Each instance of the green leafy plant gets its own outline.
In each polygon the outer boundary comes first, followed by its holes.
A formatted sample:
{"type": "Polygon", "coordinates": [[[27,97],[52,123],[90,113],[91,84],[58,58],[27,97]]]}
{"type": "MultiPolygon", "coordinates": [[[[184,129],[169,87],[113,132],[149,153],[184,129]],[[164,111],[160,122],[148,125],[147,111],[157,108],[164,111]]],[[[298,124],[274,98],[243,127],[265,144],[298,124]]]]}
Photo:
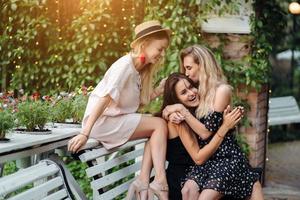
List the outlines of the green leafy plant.
{"type": "Polygon", "coordinates": [[[92,190],[90,186],[91,178],[88,178],[85,171],[88,167],[86,163],[83,163],[79,161],[75,161],[70,159],[70,157],[64,157],[64,161],[67,163],[67,167],[70,171],[82,189],[86,195],[89,199],[92,199],[92,190]]]}
{"type": "Polygon", "coordinates": [[[240,134],[236,134],[236,137],[235,138],[237,142],[241,148],[242,152],[248,157],[249,157],[251,149],[245,137],[246,136],[244,136],[240,134]]]}
{"type": "Polygon", "coordinates": [[[71,116],[73,120],[73,123],[80,123],[83,118],[86,106],[88,101],[88,97],[87,95],[79,94],[77,95],[75,95],[72,100],[72,111],[71,116]]]}
{"type": "Polygon", "coordinates": [[[10,112],[12,111],[7,110],[3,110],[1,111],[0,109],[0,139],[5,138],[5,136],[7,132],[8,131],[13,128],[15,124],[14,122],[14,118],[12,113],[10,112]]]}
{"type": "Polygon", "coordinates": [[[33,131],[37,129],[39,130],[43,130],[46,123],[49,121],[50,117],[49,112],[50,114],[50,106],[48,102],[36,101],[24,101],[26,102],[19,103],[17,109],[16,116],[19,127],[20,126],[26,127],[26,131],[33,131]]]}
{"type": "Polygon", "coordinates": [[[73,108],[73,103],[71,98],[62,98],[55,103],[51,109],[52,121],[55,122],[61,123],[65,123],[67,119],[71,119],[72,118],[73,108]]]}
{"type": "Polygon", "coordinates": [[[50,0],[34,0],[30,1],[26,0],[8,0],[0,3],[0,16],[1,20],[0,27],[0,59],[1,71],[6,81],[0,82],[0,84],[4,89],[8,86],[4,83],[11,83],[8,87],[15,89],[21,86],[26,91],[36,88],[43,93],[47,93],[51,90],[61,90],[70,91],[74,90],[76,86],[86,83],[94,85],[100,80],[107,69],[115,60],[129,50],[133,27],[137,19],[142,20],[144,9],[142,1],[96,0],[75,0],[71,2],[68,0],[60,0],[58,4],[50,0]],[[64,17],[57,17],[59,15],[64,17]]]}

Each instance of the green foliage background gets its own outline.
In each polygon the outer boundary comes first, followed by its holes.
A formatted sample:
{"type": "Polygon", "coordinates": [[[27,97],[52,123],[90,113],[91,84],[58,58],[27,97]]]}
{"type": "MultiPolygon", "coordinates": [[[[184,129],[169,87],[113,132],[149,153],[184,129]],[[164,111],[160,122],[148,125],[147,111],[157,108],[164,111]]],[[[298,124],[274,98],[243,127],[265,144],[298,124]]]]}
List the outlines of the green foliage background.
{"type": "MultiPolygon", "coordinates": [[[[227,0],[225,4],[220,0],[203,1],[193,0],[189,1],[181,0],[141,0],[137,1],[129,0],[124,1],[116,0],[75,0],[71,1],[63,0],[50,1],[46,0],[9,0],[0,3],[0,17],[2,21],[0,25],[0,63],[3,80],[1,84],[2,88],[15,89],[23,88],[27,91],[37,90],[41,91],[60,90],[70,91],[83,84],[94,85],[99,81],[109,66],[118,58],[130,50],[129,46],[132,36],[134,25],[148,19],[158,19],[166,26],[172,29],[172,43],[167,53],[165,66],[159,75],[158,79],[178,70],[178,52],[183,48],[191,44],[199,43],[205,44],[201,30],[201,22],[212,12],[221,15],[225,13],[233,14],[238,13],[238,9],[242,1],[232,0],[227,0]],[[217,6],[221,7],[216,11],[214,10],[217,6]]],[[[242,83],[257,88],[268,81],[268,74],[269,66],[266,58],[271,49],[269,43],[275,35],[269,32],[271,26],[273,31],[282,30],[282,26],[272,26],[270,14],[282,15],[275,6],[274,0],[266,2],[258,0],[253,5],[259,9],[264,9],[262,14],[252,18],[252,27],[254,40],[253,47],[253,54],[241,62],[226,61],[222,56],[222,46],[214,50],[225,71],[234,87],[242,83]],[[267,13],[265,8],[273,7],[271,11],[267,13]]]]}
{"type": "Polygon", "coordinates": [[[135,12],[139,5],[129,1],[113,1],[105,0],[101,1],[95,0],[74,0],[70,1],[64,0],[57,1],[35,0],[10,0],[0,2],[0,16],[1,20],[0,29],[1,34],[0,41],[0,59],[1,71],[6,80],[2,82],[2,89],[5,86],[10,89],[24,88],[27,91],[38,90],[43,92],[47,92],[51,90],[60,90],[71,91],[83,84],[94,85],[99,81],[110,64],[117,58],[124,54],[128,51],[133,27],[132,26],[139,17],[139,12],[135,12]],[[122,12],[122,8],[127,9],[122,12]]]}

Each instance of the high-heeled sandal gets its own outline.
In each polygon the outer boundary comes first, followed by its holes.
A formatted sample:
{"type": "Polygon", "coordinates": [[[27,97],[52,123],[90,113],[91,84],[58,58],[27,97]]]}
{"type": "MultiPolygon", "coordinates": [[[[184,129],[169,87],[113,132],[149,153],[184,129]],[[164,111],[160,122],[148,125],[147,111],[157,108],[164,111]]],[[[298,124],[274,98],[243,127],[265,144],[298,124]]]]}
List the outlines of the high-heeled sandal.
{"type": "Polygon", "coordinates": [[[160,199],[162,199],[162,194],[166,192],[167,194],[169,190],[168,185],[162,185],[158,183],[155,183],[154,181],[149,184],[148,196],[148,200],[152,200],[154,199],[154,195],[160,199]]]}
{"type": "Polygon", "coordinates": [[[126,200],[132,200],[134,196],[134,194],[137,200],[141,200],[140,192],[143,191],[148,190],[149,186],[149,184],[145,184],[140,181],[139,179],[135,179],[131,184],[127,193],[126,200]]]}

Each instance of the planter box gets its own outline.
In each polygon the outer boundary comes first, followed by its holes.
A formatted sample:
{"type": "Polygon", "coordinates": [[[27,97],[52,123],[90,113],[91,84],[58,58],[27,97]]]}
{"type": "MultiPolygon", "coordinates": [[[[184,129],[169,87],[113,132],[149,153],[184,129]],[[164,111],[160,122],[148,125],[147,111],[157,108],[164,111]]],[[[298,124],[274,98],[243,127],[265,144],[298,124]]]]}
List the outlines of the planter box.
{"type": "Polygon", "coordinates": [[[53,133],[51,132],[53,131],[48,129],[44,130],[40,131],[41,130],[31,131],[27,131],[24,129],[16,129],[15,128],[14,133],[23,134],[39,135],[45,135],[53,133]]]}

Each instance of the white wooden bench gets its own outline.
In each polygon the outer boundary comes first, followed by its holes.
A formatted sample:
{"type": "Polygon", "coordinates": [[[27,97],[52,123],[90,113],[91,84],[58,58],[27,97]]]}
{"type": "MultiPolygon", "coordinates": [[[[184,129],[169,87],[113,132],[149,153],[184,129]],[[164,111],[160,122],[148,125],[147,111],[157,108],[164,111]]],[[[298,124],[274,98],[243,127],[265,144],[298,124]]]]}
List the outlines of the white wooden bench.
{"type": "Polygon", "coordinates": [[[102,146],[94,139],[89,139],[86,145],[85,145],[83,153],[79,155],[81,161],[88,164],[89,168],[86,169],[86,173],[89,178],[92,178],[91,185],[93,192],[93,200],[106,200],[113,199],[117,197],[124,198],[128,190],[129,186],[132,182],[140,170],[141,166],[141,159],[143,154],[144,146],[146,139],[131,141],[120,147],[109,150],[106,149],[102,146]],[[111,169],[114,168],[114,171],[111,169]]]}
{"type": "Polygon", "coordinates": [[[293,96],[287,96],[285,97],[278,97],[270,98],[269,103],[268,122],[269,126],[279,125],[295,123],[299,123],[300,121],[300,111],[297,102],[293,96]]]}
{"type": "Polygon", "coordinates": [[[17,171],[17,172],[7,176],[1,177],[0,182],[0,199],[19,200],[42,200],[40,199],[49,200],[57,200],[64,199],[71,200],[72,196],[70,195],[68,187],[65,182],[64,177],[61,170],[58,165],[54,162],[50,160],[44,160],[33,166],[17,171]],[[41,184],[37,184],[37,182],[42,182],[41,184]],[[30,189],[25,189],[26,187],[30,187],[30,189]],[[23,190],[22,192],[16,192],[21,190],[23,190]]]}

